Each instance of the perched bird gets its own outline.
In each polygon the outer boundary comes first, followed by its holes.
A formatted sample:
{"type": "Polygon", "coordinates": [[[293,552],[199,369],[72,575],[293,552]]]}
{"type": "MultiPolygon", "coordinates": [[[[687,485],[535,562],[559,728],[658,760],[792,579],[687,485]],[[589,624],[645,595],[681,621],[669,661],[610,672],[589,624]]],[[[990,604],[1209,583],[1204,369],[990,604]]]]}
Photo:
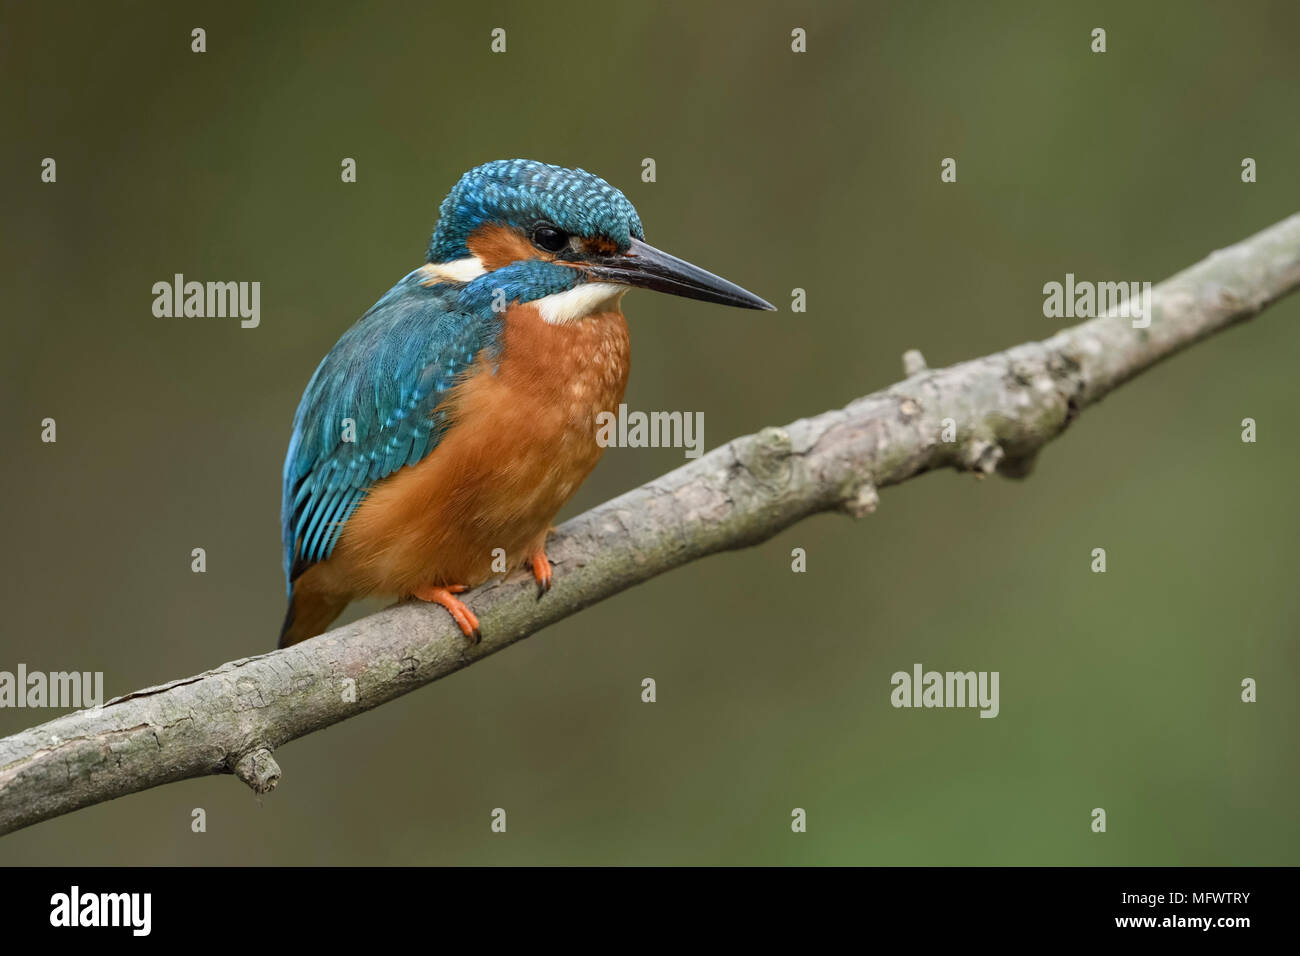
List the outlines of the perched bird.
{"type": "Polygon", "coordinates": [[[597,415],[618,409],[629,373],[629,335],[619,302],[628,288],[645,288],[715,303],[770,311],[772,305],[731,283],[646,244],[639,215],[623,193],[593,174],[525,159],[489,162],[464,174],[443,202],[424,265],[406,275],[342,336],[313,374],[298,407],[283,472],[282,543],[289,602],[279,646],[287,646],[322,633],[353,599],[372,594],[412,597],[444,605],[467,637],[479,640],[479,620],[456,595],[490,578],[495,549],[502,549],[510,568],[529,564],[542,596],[553,574],[544,547],[553,519],[599,460],[597,415]]]}

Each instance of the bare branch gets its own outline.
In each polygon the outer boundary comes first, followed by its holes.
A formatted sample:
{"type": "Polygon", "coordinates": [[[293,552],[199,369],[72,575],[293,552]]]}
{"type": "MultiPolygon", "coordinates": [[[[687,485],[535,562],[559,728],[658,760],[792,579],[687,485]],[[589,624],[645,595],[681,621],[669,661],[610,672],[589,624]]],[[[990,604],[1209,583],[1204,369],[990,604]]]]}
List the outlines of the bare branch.
{"type": "Polygon", "coordinates": [[[293,647],[228,663],[203,674],[125,695],[97,709],[72,713],[0,741],[0,833],[164,783],[213,773],[234,773],[260,793],[271,790],[281,775],[272,753],[279,745],[365,711],[477,661],[569,615],[647,579],[711,553],[757,544],[812,513],[836,509],[859,517],[876,509],[879,489],[943,467],[1026,476],[1039,449],[1063,431],[1077,414],[1132,377],[1189,345],[1250,317],[1300,286],[1300,214],[1186,269],[1154,289],[1151,326],[1134,329],[1132,320],[1113,315],[1086,322],[1049,338],[944,369],[930,371],[918,351],[904,357],[906,380],[834,411],[736,439],[701,458],[565,523],[548,549],[557,568],[552,591],[538,603],[531,578],[518,574],[475,590],[469,601],[483,623],[483,641],[470,647],[442,609],[416,603],[397,606],[293,647]],[[943,441],[945,425],[955,429],[955,441],[943,441]]]}

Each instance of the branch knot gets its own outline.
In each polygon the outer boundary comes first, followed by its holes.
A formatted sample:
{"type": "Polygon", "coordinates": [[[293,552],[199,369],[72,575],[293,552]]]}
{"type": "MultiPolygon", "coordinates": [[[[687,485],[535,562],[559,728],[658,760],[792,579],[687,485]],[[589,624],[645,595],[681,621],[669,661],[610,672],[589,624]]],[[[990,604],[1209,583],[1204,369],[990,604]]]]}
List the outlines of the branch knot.
{"type": "Polygon", "coordinates": [[[749,439],[737,442],[734,447],[738,462],[760,483],[766,485],[785,485],[789,483],[791,475],[790,457],[793,449],[793,443],[788,432],[782,428],[770,426],[764,428],[749,439]]]}
{"type": "Polygon", "coordinates": [[[281,770],[268,748],[262,747],[246,753],[233,764],[233,772],[257,794],[263,794],[274,790],[281,777],[281,770]]]}
{"type": "Polygon", "coordinates": [[[874,513],[878,506],[879,500],[878,491],[874,483],[869,478],[861,482],[844,497],[841,506],[845,512],[855,518],[861,518],[874,513]]]}

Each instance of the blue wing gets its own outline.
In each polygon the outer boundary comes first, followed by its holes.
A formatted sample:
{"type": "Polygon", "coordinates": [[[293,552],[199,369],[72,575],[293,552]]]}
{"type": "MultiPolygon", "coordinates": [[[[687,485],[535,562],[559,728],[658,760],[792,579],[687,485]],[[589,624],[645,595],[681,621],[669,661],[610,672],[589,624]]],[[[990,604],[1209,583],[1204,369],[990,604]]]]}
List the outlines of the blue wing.
{"type": "Polygon", "coordinates": [[[329,557],[345,523],[375,483],[406,465],[418,463],[436,447],[446,427],[445,413],[433,411],[447,396],[458,375],[470,367],[482,349],[498,350],[502,323],[488,310],[465,310],[454,285],[421,286],[423,275],[415,271],[403,279],[342,336],[317,368],[298,407],[283,473],[282,522],[283,564],[290,596],[293,580],[309,566],[329,557]]]}

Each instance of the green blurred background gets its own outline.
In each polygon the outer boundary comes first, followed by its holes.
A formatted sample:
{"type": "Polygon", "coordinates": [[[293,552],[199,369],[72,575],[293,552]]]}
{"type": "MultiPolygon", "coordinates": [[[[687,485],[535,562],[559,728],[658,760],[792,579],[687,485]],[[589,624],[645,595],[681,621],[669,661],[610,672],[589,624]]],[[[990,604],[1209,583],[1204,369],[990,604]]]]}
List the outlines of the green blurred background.
{"type": "MultiPolygon", "coordinates": [[[[278,523],[280,469],[292,414],[309,374],[340,333],[422,257],[440,199],[464,169],[517,155],[590,169],[622,188],[639,209],[650,241],[745,285],[781,306],[777,313],[740,312],[642,292],[625,300],[634,339],[631,408],[703,410],[707,445],[833,407],[899,379],[903,351],[919,347],[934,368],[1053,333],[1040,288],[1064,277],[1158,280],[1296,211],[1300,8],[1291,3],[421,4],[4,4],[4,341],[0,354],[3,449],[0,669],[103,670],[108,697],[274,648],[283,610],[278,523]],[[236,320],[154,318],[151,285],[179,271],[189,279],[262,282],[262,326],[243,331],[236,320]],[[959,183],[941,184],[939,162],[957,157],[959,183]],[[191,548],[207,548],[208,573],[190,573],[191,548]],[[43,157],[57,158],[58,184],[39,182],[43,157]],[[358,160],[358,183],[340,183],[341,158],[358,160]],[[1240,182],[1242,157],[1258,160],[1258,184],[1240,182]],[[507,29],[508,53],[491,54],[489,31],[507,29]],[[39,442],[44,417],[58,420],[58,444],[39,442]],[[208,53],[190,53],[192,27],[206,28],[208,53]],[[790,313],[792,288],[808,289],[808,312],[790,313]],[[1095,26],[1108,29],[1108,53],[1089,52],[1095,26]],[[808,53],[789,51],[794,26],[807,29],[808,53]],[[642,158],[656,159],[658,182],[641,182],[642,158]]],[[[279,750],[284,782],[260,801],[231,777],[187,781],[84,810],[0,839],[2,863],[583,864],[1298,864],[1295,420],[1299,298],[1154,370],[1084,415],[1021,483],[938,473],[887,491],[874,518],[814,517],[757,548],[696,563],[607,601],[457,675],[279,750]],[[913,665],[1001,672],[1001,716],[891,708],[889,676],[913,665]],[[1258,704],[1238,701],[1244,676],[1259,680],[1258,704]],[[1089,573],[1092,548],[1107,548],[1109,573],[1089,573]],[[508,809],[508,834],[489,832],[492,808],[508,809]],[[1107,808],[1109,832],[1090,832],[1091,808],[1107,808]],[[1259,421],[1258,444],[1239,441],[1245,416],[1259,421]],[[791,833],[791,808],[808,810],[808,833],[791,833]],[[807,574],[790,572],[793,547],[808,549],[807,574]],[[657,679],[658,703],[640,703],[644,676],[657,679]],[[192,808],[207,809],[208,833],[190,832],[192,808]]],[[[574,514],[683,463],[680,449],[612,449],[564,513],[574,514]]],[[[2,710],[0,732],[11,733],[61,712],[2,710]]]]}

